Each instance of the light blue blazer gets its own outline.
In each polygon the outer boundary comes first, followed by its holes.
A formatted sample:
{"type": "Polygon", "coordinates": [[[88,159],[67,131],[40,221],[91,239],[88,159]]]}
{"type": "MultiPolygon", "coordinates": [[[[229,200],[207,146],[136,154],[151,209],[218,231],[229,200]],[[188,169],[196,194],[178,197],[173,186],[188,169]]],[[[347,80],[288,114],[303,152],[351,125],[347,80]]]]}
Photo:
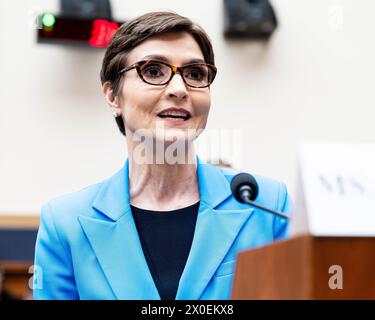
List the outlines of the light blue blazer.
{"type": "MultiPolygon", "coordinates": [[[[145,259],[131,211],[129,198],[128,159],[123,168],[107,180],[53,200],[43,206],[36,246],[34,274],[34,299],[160,299],[158,292],[145,259]]],[[[238,202],[231,195],[230,182],[235,172],[224,170],[198,160],[197,171],[199,184],[200,204],[191,250],[179,283],[176,299],[230,299],[237,255],[240,251],[264,245],[278,239],[286,237],[288,223],[284,220],[266,212],[238,202]]],[[[269,178],[254,175],[259,185],[259,194],[255,202],[290,215],[292,207],[285,184],[269,178]]]]}

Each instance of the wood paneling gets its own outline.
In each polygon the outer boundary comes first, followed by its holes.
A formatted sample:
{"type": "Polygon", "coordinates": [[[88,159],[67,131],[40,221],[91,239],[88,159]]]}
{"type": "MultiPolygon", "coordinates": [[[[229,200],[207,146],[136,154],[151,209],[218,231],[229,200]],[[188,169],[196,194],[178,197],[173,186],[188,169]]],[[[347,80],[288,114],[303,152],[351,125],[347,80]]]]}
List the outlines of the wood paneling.
{"type": "Polygon", "coordinates": [[[15,228],[20,229],[30,228],[33,229],[38,228],[40,219],[39,215],[0,215],[0,228],[7,228],[11,229],[15,228]]]}
{"type": "Polygon", "coordinates": [[[375,238],[355,237],[322,237],[300,236],[291,239],[274,243],[263,247],[242,252],[238,257],[232,295],[232,299],[375,299],[375,238]],[[329,279],[334,275],[329,273],[329,268],[334,265],[339,265],[343,272],[343,289],[333,289],[329,287],[329,279]]]}
{"type": "Polygon", "coordinates": [[[0,265],[1,270],[4,272],[3,289],[7,291],[11,296],[17,299],[21,299],[30,298],[31,293],[31,289],[29,287],[29,280],[33,275],[28,273],[30,267],[33,263],[32,262],[28,263],[19,263],[5,262],[1,262],[0,265]]]}

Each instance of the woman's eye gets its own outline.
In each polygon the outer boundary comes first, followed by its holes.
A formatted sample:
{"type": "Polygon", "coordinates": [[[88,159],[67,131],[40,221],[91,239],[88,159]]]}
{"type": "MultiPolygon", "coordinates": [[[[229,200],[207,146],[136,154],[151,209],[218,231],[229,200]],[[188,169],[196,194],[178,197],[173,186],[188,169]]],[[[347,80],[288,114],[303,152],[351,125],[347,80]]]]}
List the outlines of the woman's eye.
{"type": "Polygon", "coordinates": [[[201,80],[205,78],[207,74],[207,73],[203,68],[199,68],[195,67],[197,68],[189,69],[186,74],[188,78],[192,80],[201,80]]]}
{"type": "Polygon", "coordinates": [[[143,74],[148,77],[159,77],[164,75],[160,66],[156,65],[151,65],[149,66],[145,66],[142,71],[143,74]]]}

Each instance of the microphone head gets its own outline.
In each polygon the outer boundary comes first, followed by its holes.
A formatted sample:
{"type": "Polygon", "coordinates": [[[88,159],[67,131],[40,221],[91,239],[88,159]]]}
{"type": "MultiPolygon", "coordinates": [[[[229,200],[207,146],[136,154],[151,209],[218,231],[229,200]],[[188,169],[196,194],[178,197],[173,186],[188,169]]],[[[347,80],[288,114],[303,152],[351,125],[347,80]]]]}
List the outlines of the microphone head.
{"type": "Polygon", "coordinates": [[[251,175],[247,173],[240,173],[236,175],[232,179],[231,183],[231,187],[232,193],[236,200],[240,202],[244,202],[241,197],[240,192],[240,190],[242,186],[246,186],[250,187],[251,191],[251,198],[248,200],[255,200],[258,194],[258,185],[254,177],[251,175]]]}

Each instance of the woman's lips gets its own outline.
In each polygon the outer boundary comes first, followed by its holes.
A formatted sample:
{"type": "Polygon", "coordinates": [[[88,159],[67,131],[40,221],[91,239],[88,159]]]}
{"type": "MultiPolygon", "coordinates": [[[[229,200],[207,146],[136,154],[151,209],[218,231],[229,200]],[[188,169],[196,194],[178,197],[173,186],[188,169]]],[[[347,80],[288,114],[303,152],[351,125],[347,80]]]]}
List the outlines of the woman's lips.
{"type": "Polygon", "coordinates": [[[189,121],[190,117],[186,118],[178,117],[166,116],[168,117],[162,116],[164,117],[158,116],[158,118],[159,118],[165,122],[165,123],[173,125],[177,125],[184,124],[188,121],[189,121]]]}
{"type": "Polygon", "coordinates": [[[185,124],[191,117],[191,113],[187,110],[183,108],[170,107],[163,110],[157,114],[158,117],[163,120],[163,122],[167,124],[167,125],[176,126],[185,124]]]}
{"type": "Polygon", "coordinates": [[[158,113],[158,116],[162,118],[175,119],[180,119],[187,120],[191,117],[191,113],[187,110],[183,108],[170,107],[172,108],[167,108],[158,113]]]}

